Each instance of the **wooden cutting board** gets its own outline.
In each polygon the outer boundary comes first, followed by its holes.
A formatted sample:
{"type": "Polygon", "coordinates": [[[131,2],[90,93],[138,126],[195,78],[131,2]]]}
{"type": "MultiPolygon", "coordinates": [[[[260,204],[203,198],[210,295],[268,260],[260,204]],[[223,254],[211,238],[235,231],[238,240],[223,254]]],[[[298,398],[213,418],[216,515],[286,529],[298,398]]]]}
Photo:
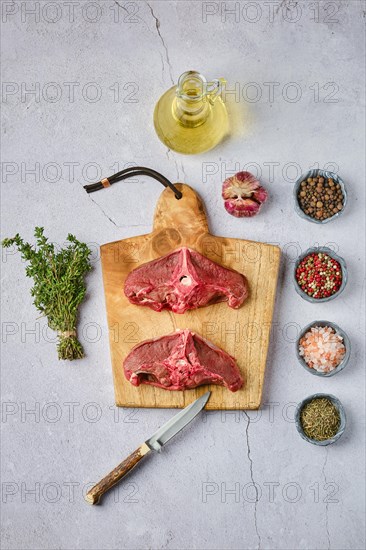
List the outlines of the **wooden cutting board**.
{"type": "MultiPolygon", "coordinates": [[[[176,184],[183,194],[182,199],[177,200],[169,188],[163,191],[157,203],[152,233],[101,245],[101,257],[108,322],[116,405],[126,407],[178,408],[186,406],[210,388],[212,394],[206,409],[256,409],[260,407],[280,258],[280,249],[275,246],[252,241],[214,236],[210,234],[202,201],[192,188],[184,184],[176,184]],[[248,280],[250,296],[238,310],[232,309],[224,302],[178,315],[167,311],[156,312],[146,307],[132,305],[124,295],[124,282],[129,272],[145,262],[158,258],[181,246],[191,247],[217,263],[245,274],[248,280]],[[212,385],[185,391],[169,391],[145,385],[134,387],[124,376],[122,362],[133,346],[144,340],[169,334],[178,328],[188,328],[206,338],[235,357],[245,380],[244,388],[234,393],[223,387],[212,385]]],[[[243,230],[250,221],[243,220],[243,230]]]]}

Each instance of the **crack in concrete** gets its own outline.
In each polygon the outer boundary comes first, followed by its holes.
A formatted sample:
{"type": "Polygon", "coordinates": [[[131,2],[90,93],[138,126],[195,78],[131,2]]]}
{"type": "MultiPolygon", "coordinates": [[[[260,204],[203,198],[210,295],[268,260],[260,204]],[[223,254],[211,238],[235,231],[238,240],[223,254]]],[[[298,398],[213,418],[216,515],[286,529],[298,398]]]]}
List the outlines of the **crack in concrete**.
{"type": "Polygon", "coordinates": [[[250,469],[250,474],[251,480],[255,489],[256,495],[254,506],[254,521],[255,529],[258,540],[258,550],[262,549],[261,548],[261,537],[258,530],[257,515],[257,505],[259,500],[258,489],[256,484],[254,480],[253,469],[253,461],[251,457],[251,453],[249,441],[249,432],[250,418],[246,411],[242,411],[247,419],[246,432],[247,452],[247,456],[249,461],[250,469]]]}
{"type": "Polygon", "coordinates": [[[160,57],[161,61],[162,69],[162,74],[164,77],[165,71],[165,67],[164,58],[161,52],[159,52],[160,57]]]}
{"type": "Polygon", "coordinates": [[[184,183],[186,183],[187,177],[186,175],[184,166],[182,162],[180,163],[181,165],[181,170],[184,177],[184,183]]]}
{"type": "MultiPolygon", "coordinates": [[[[328,508],[329,504],[326,500],[325,505],[325,523],[327,538],[328,546],[328,550],[330,550],[331,546],[330,540],[329,523],[328,508]]],[[[325,483],[325,486],[327,483],[327,479],[325,473],[325,468],[327,464],[328,458],[328,451],[329,451],[328,447],[326,447],[325,452],[325,460],[322,469],[322,475],[324,479],[325,483]]]]}
{"type": "Polygon", "coordinates": [[[149,228],[152,226],[148,224],[134,224],[120,225],[115,222],[104,210],[88,193],[89,198],[98,208],[106,218],[110,221],[117,227],[122,229],[131,228],[140,228],[138,227],[145,228],[149,228]]]}
{"type": "MultiPolygon", "coordinates": [[[[115,222],[105,211],[100,205],[100,204],[95,201],[92,197],[88,192],[88,196],[90,200],[94,203],[106,218],[117,227],[123,229],[133,227],[149,228],[152,225],[144,224],[134,224],[120,225],[115,222]]],[[[84,188],[82,184],[81,186],[84,188]]]]}
{"type": "Polygon", "coordinates": [[[180,174],[177,160],[176,159],[173,152],[172,152],[170,148],[168,148],[166,152],[167,159],[170,160],[172,159],[175,165],[177,177],[178,182],[180,178],[180,174]],[[170,156],[171,154],[171,158],[170,156]]]}
{"type": "Polygon", "coordinates": [[[108,215],[98,203],[88,194],[90,200],[94,203],[107,219],[113,223],[116,227],[121,228],[121,226],[120,226],[109,216],[108,215]]]}
{"type": "MultiPolygon", "coordinates": [[[[94,203],[107,219],[113,223],[116,227],[120,228],[124,227],[119,225],[104,211],[104,210],[92,197],[90,193],[87,193],[89,199],[94,203]]],[[[81,184],[81,186],[85,192],[83,184],[81,184]]]]}
{"type": "Polygon", "coordinates": [[[177,176],[177,182],[179,182],[180,178],[180,174],[178,164],[176,158],[173,156],[174,163],[176,168],[177,176]]]}
{"type": "Polygon", "coordinates": [[[129,15],[130,15],[130,14],[126,7],[123,6],[116,0],[114,2],[117,6],[123,10],[129,15]]]}
{"type": "Polygon", "coordinates": [[[275,12],[276,16],[279,13],[280,9],[285,7],[287,12],[288,11],[290,10],[290,4],[294,7],[296,7],[298,3],[297,1],[289,0],[282,0],[275,12]]]}
{"type": "MultiPolygon", "coordinates": [[[[165,52],[166,62],[168,66],[169,70],[169,74],[171,82],[174,86],[174,82],[172,74],[172,66],[170,61],[168,49],[160,31],[160,21],[155,14],[152,7],[149,2],[146,2],[146,3],[150,10],[151,14],[155,21],[155,24],[158,35],[163,46],[165,52]]],[[[164,64],[163,66],[163,73],[164,71],[164,64]]]]}

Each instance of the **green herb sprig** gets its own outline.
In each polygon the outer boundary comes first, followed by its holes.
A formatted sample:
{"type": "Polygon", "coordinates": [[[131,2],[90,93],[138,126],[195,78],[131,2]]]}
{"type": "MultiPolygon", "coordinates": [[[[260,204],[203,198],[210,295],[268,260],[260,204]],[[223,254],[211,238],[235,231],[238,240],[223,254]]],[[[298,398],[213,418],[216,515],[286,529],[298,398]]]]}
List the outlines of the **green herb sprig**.
{"type": "Polygon", "coordinates": [[[31,245],[23,240],[18,233],[14,238],[3,240],[2,245],[6,248],[15,245],[21,254],[22,258],[30,263],[26,268],[26,276],[33,278],[34,284],[30,294],[34,297],[34,305],[47,318],[49,327],[53,330],[57,331],[59,340],[57,348],[59,359],[66,360],[81,359],[84,355],[84,350],[77,338],[76,328],[78,309],[86,294],[86,286],[84,280],[84,275],[92,269],[89,259],[91,252],[85,243],[78,241],[74,235],[69,234],[67,240],[70,244],[59,251],[55,250],[55,246],[44,236],[44,227],[35,227],[34,234],[36,241],[36,246],[31,245]]]}

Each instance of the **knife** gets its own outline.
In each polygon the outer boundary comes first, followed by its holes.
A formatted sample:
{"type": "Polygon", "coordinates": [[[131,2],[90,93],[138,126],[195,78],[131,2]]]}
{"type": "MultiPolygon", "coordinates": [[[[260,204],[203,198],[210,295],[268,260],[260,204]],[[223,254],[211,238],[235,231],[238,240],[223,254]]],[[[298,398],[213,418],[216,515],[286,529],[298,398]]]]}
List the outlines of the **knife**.
{"type": "Polygon", "coordinates": [[[197,416],[197,415],[205,406],[210,396],[210,390],[203,395],[170,419],[147,440],[115,468],[93,487],[87,493],[85,499],[89,504],[97,504],[103,494],[111,488],[117,483],[131,470],[136,466],[141,459],[153,450],[160,451],[163,446],[197,416]]]}

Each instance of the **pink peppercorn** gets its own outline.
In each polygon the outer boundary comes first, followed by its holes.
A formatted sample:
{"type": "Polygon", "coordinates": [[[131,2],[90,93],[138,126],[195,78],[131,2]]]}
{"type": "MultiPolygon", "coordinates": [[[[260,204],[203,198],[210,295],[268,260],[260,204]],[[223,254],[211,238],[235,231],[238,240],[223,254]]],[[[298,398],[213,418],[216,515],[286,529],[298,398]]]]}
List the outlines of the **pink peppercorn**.
{"type": "Polygon", "coordinates": [[[300,263],[296,270],[296,279],[298,284],[303,291],[310,296],[316,299],[320,299],[329,297],[339,291],[342,283],[342,270],[339,262],[331,258],[328,254],[319,252],[307,255],[300,263]]]}

